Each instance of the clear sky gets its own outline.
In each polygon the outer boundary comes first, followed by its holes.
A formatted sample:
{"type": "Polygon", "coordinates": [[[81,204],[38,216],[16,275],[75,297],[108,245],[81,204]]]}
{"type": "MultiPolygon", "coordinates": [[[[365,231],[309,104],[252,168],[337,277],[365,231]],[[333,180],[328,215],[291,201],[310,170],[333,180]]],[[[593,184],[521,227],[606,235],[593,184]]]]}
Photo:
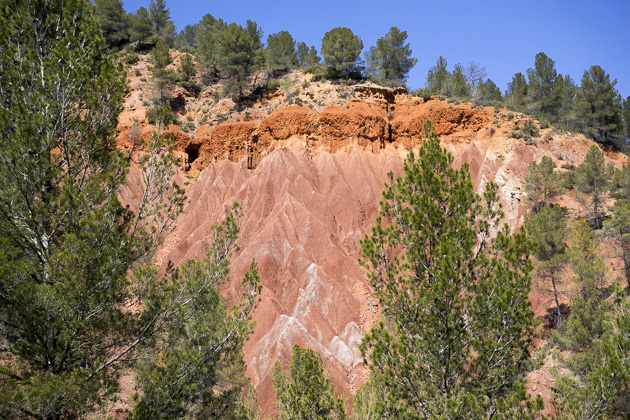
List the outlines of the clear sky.
{"type": "MultiPolygon", "coordinates": [[[[289,31],[296,40],[321,48],[321,40],[326,32],[335,27],[347,26],[364,41],[364,52],[393,26],[408,32],[408,41],[418,62],[409,74],[408,85],[413,89],[424,86],[428,69],[433,66],[440,55],[445,57],[451,71],[454,64],[460,63],[465,67],[469,61],[475,61],[487,68],[488,75],[504,92],[513,75],[533,67],[535,54],[542,51],[555,61],[557,71],[562,74],[570,74],[578,86],[585,70],[596,63],[618,81],[616,88],[624,98],[630,95],[630,0],[515,1],[511,0],[469,1],[452,0],[414,1],[272,0],[223,0],[219,1],[165,0],[178,31],[187,24],[196,24],[206,12],[227,22],[235,22],[244,25],[248,19],[256,22],[266,36],[284,30],[289,31]]],[[[140,6],[149,7],[150,0],[123,0],[126,11],[133,12],[140,6]]]]}

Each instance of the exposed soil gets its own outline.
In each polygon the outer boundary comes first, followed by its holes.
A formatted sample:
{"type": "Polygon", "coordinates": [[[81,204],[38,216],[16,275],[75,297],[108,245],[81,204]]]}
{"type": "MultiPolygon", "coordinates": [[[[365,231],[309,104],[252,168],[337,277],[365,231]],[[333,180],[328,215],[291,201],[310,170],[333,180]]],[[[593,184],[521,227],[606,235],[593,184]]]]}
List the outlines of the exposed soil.
{"type": "MultiPolygon", "coordinates": [[[[249,376],[258,392],[264,416],[274,413],[274,395],[270,374],[275,363],[287,366],[294,342],[321,352],[337,386],[350,397],[364,381],[367,373],[358,350],[362,336],[379,318],[380,308],[357,260],[360,256],[360,239],[368,233],[377,215],[381,192],[388,172],[400,173],[405,155],[422,144],[424,121],[431,119],[446,148],[453,153],[457,166],[467,163],[478,192],[491,180],[499,184],[506,222],[513,231],[522,226],[524,209],[523,190],[528,163],[548,155],[560,166],[571,161],[579,165],[593,143],[582,136],[557,132],[550,128],[543,129],[535,145],[509,137],[514,125],[521,125],[527,117],[514,113],[435,99],[427,101],[407,96],[403,91],[367,86],[350,86],[308,82],[308,76],[294,72],[292,87],[254,103],[248,110],[237,112],[229,100],[219,100],[208,112],[203,108],[213,89],[205,90],[199,98],[187,98],[182,120],[190,116],[196,127],[186,133],[174,125],[168,129],[177,136],[176,149],[181,157],[180,176],[189,182],[188,202],[175,230],[157,256],[163,265],[169,260],[177,265],[190,258],[202,255],[208,248],[212,223],[221,219],[234,199],[242,202],[244,214],[238,252],[233,259],[230,279],[225,286],[225,295],[233,302],[239,295],[239,280],[255,257],[262,277],[262,300],[254,314],[256,327],[244,350],[249,376]],[[226,122],[214,123],[218,111],[232,115],[226,122]],[[296,104],[286,104],[288,97],[303,99],[296,104]],[[213,116],[202,124],[203,113],[213,116]]],[[[126,108],[120,123],[120,148],[130,147],[128,131],[133,123],[140,125],[145,136],[153,129],[143,121],[140,86],[133,78],[126,108]]],[[[553,362],[546,359],[543,367],[529,375],[529,390],[548,399],[549,369],[553,362]]],[[[544,316],[553,304],[547,285],[537,283],[531,295],[532,308],[538,316],[544,316]]],[[[569,193],[560,200],[566,211],[580,214],[585,210],[569,193]]],[[[563,302],[568,303],[575,289],[568,271],[563,279],[563,302]]],[[[620,167],[624,156],[608,151],[607,160],[620,167]]],[[[146,75],[140,62],[140,75],[146,75]]]]}

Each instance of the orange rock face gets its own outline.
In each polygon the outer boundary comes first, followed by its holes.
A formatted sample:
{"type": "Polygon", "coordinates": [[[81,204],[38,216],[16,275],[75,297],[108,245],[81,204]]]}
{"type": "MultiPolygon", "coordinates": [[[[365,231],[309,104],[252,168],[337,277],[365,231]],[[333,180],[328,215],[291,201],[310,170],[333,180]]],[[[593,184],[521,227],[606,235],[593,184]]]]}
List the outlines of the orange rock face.
{"type": "MultiPolygon", "coordinates": [[[[432,120],[444,146],[454,154],[456,166],[468,163],[475,186],[481,192],[488,181],[498,182],[508,225],[515,230],[522,222],[524,177],[530,162],[548,154],[559,164],[565,161],[581,162],[592,143],[581,136],[569,138],[548,131],[550,139],[528,146],[521,140],[508,137],[513,121],[492,125],[492,108],[474,109],[469,105],[452,105],[443,101],[409,98],[399,95],[394,102],[372,102],[355,99],[342,106],[332,105],[320,110],[305,106],[280,107],[261,122],[250,121],[223,123],[215,127],[201,126],[193,139],[178,131],[177,149],[188,157],[185,169],[201,171],[189,192],[189,201],[169,242],[173,244],[167,258],[177,265],[192,257],[203,255],[209,247],[211,225],[221,218],[234,200],[241,201],[244,214],[239,242],[240,250],[233,258],[231,275],[224,292],[231,302],[240,295],[238,284],[252,259],[257,260],[262,280],[262,299],[254,315],[256,327],[244,350],[249,375],[258,392],[264,415],[273,414],[275,401],[270,375],[276,361],[286,367],[294,343],[317,350],[322,354],[338,388],[351,397],[367,375],[358,348],[363,335],[379,318],[379,309],[360,264],[360,241],[369,231],[378,213],[382,190],[389,171],[399,174],[409,149],[419,147],[424,136],[423,125],[428,117],[432,120]]],[[[620,164],[622,157],[610,155],[608,160],[620,164]]],[[[539,315],[545,311],[544,303],[534,308],[539,315]]]]}

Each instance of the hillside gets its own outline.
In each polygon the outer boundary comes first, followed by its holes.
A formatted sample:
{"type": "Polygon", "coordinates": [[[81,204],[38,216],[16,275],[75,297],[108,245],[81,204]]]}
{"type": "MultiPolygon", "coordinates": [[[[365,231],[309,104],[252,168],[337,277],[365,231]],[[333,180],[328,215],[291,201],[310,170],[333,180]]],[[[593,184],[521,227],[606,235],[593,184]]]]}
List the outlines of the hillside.
{"type": "MultiPolygon", "coordinates": [[[[249,376],[257,390],[264,415],[274,412],[274,394],[270,376],[275,362],[287,366],[294,342],[323,354],[335,382],[346,395],[353,395],[367,376],[358,348],[362,336],[379,318],[379,306],[358,262],[361,240],[374,223],[387,172],[401,173],[404,156],[422,143],[424,121],[431,118],[444,146],[454,155],[456,167],[467,161],[475,186],[480,193],[488,181],[498,182],[505,212],[505,221],[514,232],[524,221],[524,177],[529,163],[549,155],[558,166],[581,163],[593,142],[580,135],[560,132],[551,127],[541,129],[533,141],[514,138],[510,134],[530,120],[529,116],[491,107],[476,107],[469,103],[412,97],[404,91],[369,85],[309,81],[310,76],[296,71],[285,77],[280,87],[238,106],[228,99],[218,99],[219,84],[205,89],[197,98],[179,87],[172,92],[181,124],[169,126],[168,131],[175,134],[182,182],[188,190],[188,201],[174,233],[169,236],[157,256],[162,267],[170,260],[176,265],[206,252],[212,224],[221,218],[234,199],[242,202],[244,215],[239,243],[240,250],[233,260],[229,285],[225,285],[225,295],[232,300],[238,296],[238,283],[253,257],[261,268],[262,299],[254,316],[256,327],[244,350],[249,376]]],[[[130,91],[119,124],[119,147],[129,148],[129,128],[135,123],[145,135],[154,130],[144,118],[151,89],[144,59],[129,70],[130,91]]],[[[542,318],[554,304],[548,288],[534,286],[531,298],[532,309],[542,318]]],[[[540,371],[531,375],[530,391],[550,397],[549,359],[540,371]]],[[[567,213],[580,214],[585,209],[569,193],[561,203],[567,213]]],[[[620,168],[626,156],[608,150],[607,161],[620,168]]],[[[567,303],[576,287],[566,281],[564,298],[567,303]]],[[[175,67],[181,55],[175,52],[175,67]]]]}

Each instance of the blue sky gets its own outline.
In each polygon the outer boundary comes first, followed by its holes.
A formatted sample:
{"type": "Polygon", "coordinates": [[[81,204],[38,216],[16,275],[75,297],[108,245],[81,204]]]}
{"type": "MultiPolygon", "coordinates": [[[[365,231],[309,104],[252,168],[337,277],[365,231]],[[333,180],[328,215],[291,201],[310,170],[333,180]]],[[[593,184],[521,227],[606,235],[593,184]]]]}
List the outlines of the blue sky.
{"type": "MultiPolygon", "coordinates": [[[[583,71],[594,65],[599,65],[618,81],[616,88],[624,98],[630,94],[630,0],[568,1],[546,0],[504,1],[419,1],[345,1],[316,0],[306,1],[274,0],[270,1],[230,0],[215,1],[165,0],[178,30],[189,24],[197,23],[205,13],[209,13],[228,22],[243,24],[249,19],[258,23],[266,36],[283,30],[289,31],[297,41],[303,41],[320,49],[322,38],[327,31],[338,26],[347,26],[364,41],[364,52],[393,25],[408,32],[408,41],[418,62],[409,74],[408,85],[413,89],[424,86],[428,69],[433,66],[440,55],[445,56],[451,71],[453,64],[475,61],[486,67],[490,78],[504,91],[513,75],[533,66],[535,54],[542,51],[555,61],[557,72],[570,75],[579,86],[583,71]]],[[[150,0],[123,0],[126,10],[132,12],[142,5],[148,9],[150,0]]]]}

